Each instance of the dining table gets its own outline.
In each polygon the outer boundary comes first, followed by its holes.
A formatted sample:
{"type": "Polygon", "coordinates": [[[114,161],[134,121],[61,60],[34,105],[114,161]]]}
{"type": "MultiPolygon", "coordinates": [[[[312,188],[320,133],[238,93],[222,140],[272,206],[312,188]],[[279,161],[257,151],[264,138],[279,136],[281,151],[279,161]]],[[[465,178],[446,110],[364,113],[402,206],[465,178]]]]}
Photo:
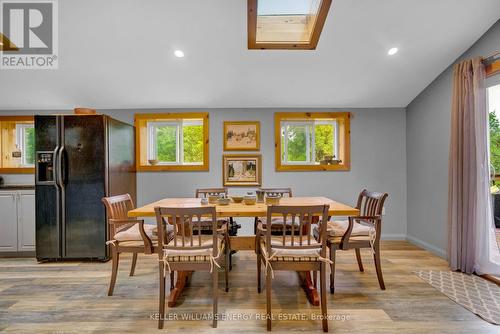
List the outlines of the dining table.
{"type": "MultiPolygon", "coordinates": [[[[165,198],[128,211],[128,217],[138,217],[142,218],[155,216],[155,207],[186,208],[209,206],[216,206],[216,213],[218,218],[236,217],[266,217],[268,204],[258,202],[250,205],[232,202],[226,205],[210,204],[202,204],[200,198],[165,198]]],[[[329,216],[333,217],[337,216],[354,216],[359,215],[359,209],[333,200],[326,197],[284,197],[280,199],[279,205],[296,206],[329,205],[329,216]]],[[[299,277],[303,288],[311,304],[318,307],[320,301],[318,292],[311,277],[310,272],[300,272],[299,277]]],[[[192,272],[178,272],[175,286],[170,292],[168,303],[168,307],[175,307],[178,299],[187,283],[188,279],[192,272]]],[[[230,236],[231,250],[244,251],[255,251],[255,235],[244,235],[242,236],[230,236]]]]}

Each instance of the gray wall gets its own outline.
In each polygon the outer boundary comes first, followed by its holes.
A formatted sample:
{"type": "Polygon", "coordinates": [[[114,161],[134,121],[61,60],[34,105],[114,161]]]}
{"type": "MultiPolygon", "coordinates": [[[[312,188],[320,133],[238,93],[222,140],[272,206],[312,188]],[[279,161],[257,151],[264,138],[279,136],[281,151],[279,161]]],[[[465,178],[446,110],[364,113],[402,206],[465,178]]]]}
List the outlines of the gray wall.
{"type": "MultiPolygon", "coordinates": [[[[224,120],[261,120],[261,153],[263,157],[263,185],[267,187],[282,186],[292,186],[295,196],[306,195],[327,196],[346,203],[354,203],[360,190],[364,187],[389,193],[383,230],[385,239],[404,239],[406,235],[406,157],[405,114],[404,109],[392,109],[341,109],[353,112],[351,123],[351,170],[347,172],[275,172],[274,163],[274,112],[285,110],[273,109],[221,109],[195,110],[210,112],[210,172],[156,172],[138,173],[137,177],[139,205],[167,197],[192,197],[196,187],[207,187],[222,186],[222,125],[224,120]]],[[[132,124],[135,110],[102,110],[101,112],[132,124]]],[[[7,176],[6,182],[33,182],[33,176],[7,176]]],[[[31,114],[50,113],[46,111],[0,111],[1,115],[14,114],[31,114]]],[[[249,234],[253,229],[253,225],[245,222],[244,233],[249,234]]],[[[248,188],[230,188],[231,193],[244,193],[248,188]]],[[[144,110],[140,112],[166,112],[174,109],[159,109],[157,110],[144,110]]],[[[286,109],[286,111],[305,111],[298,109],[286,109]]],[[[307,111],[324,110],[328,109],[307,109],[307,111]]]]}
{"type": "MultiPolygon", "coordinates": [[[[445,257],[447,242],[447,227],[448,169],[451,107],[453,70],[451,65],[408,105],[406,110],[407,120],[406,139],[407,145],[407,166],[408,207],[407,230],[409,240],[426,248],[441,256],[445,257]]],[[[486,56],[500,49],[500,20],[492,28],[456,61],[476,56],[486,56]]]]}

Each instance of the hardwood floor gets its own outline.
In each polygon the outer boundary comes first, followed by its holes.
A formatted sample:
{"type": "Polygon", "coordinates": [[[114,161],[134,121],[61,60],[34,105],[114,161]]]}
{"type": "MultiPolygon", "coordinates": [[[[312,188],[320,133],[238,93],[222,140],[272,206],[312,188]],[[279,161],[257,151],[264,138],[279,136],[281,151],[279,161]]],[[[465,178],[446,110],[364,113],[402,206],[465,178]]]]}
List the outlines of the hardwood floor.
{"type": "MultiPolygon", "coordinates": [[[[12,333],[159,333],[155,317],[158,306],[158,289],[157,256],[139,255],[135,277],[128,277],[131,256],[122,256],[114,297],[107,297],[111,263],[83,263],[75,262],[39,264],[32,258],[18,259],[0,258],[0,332],[12,333]]],[[[330,333],[500,333],[500,328],[489,324],[452,301],[416,276],[412,272],[419,269],[448,270],[445,261],[406,242],[393,241],[382,243],[382,265],[387,291],[380,291],[370,251],[362,251],[365,272],[359,273],[354,251],[337,252],[336,295],[328,295],[329,314],[337,319],[330,321],[330,333]]],[[[176,308],[168,309],[169,318],[179,320],[166,321],[164,332],[181,333],[266,333],[265,308],[265,293],[257,294],[255,253],[242,250],[233,256],[233,269],[230,273],[230,292],[225,294],[223,287],[223,272],[220,273],[219,312],[233,319],[220,321],[217,329],[212,329],[210,319],[194,320],[181,320],[182,316],[205,317],[211,313],[211,293],[209,273],[195,273],[176,308]]],[[[321,332],[321,321],[309,319],[320,314],[320,309],[309,304],[302,289],[298,287],[298,276],[292,272],[277,272],[272,286],[273,314],[276,318],[304,316],[306,320],[273,320],[273,332],[321,332]]]]}

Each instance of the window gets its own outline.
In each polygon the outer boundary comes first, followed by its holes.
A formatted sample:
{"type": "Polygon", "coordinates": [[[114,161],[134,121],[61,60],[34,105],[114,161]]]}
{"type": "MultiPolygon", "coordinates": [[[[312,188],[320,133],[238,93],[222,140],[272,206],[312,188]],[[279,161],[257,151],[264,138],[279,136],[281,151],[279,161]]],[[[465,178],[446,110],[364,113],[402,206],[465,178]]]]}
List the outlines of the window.
{"type": "Polygon", "coordinates": [[[21,154],[20,155],[21,166],[26,167],[34,167],[34,159],[35,155],[34,148],[34,125],[32,124],[20,123],[22,124],[16,124],[16,144],[21,154]]]}
{"type": "Polygon", "coordinates": [[[282,164],[293,164],[297,163],[304,164],[318,164],[325,160],[325,157],[330,160],[336,159],[338,155],[337,142],[336,136],[338,132],[337,127],[337,122],[333,120],[311,121],[283,121],[281,127],[282,149],[282,164]]]}
{"type": "Polygon", "coordinates": [[[330,0],[248,0],[248,49],[315,49],[319,40],[320,35],[332,1],[330,0]]]}
{"type": "Polygon", "coordinates": [[[277,170],[347,170],[350,168],[349,151],[349,113],[276,113],[275,118],[275,127],[276,146],[277,150],[276,155],[277,170]]]}
{"type": "Polygon", "coordinates": [[[34,143],[35,139],[34,122],[32,116],[5,116],[0,117],[1,137],[1,156],[0,171],[6,173],[34,173],[34,168],[35,151],[34,143]]]}
{"type": "Polygon", "coordinates": [[[159,164],[176,164],[180,165],[185,164],[203,164],[203,124],[202,120],[180,120],[171,122],[155,121],[148,122],[148,160],[157,160],[159,164]]]}
{"type": "Polygon", "coordinates": [[[500,178],[500,110],[500,85],[496,85],[489,88],[488,89],[489,121],[490,157],[490,167],[492,170],[492,174],[495,175],[495,179],[499,180],[500,178]]]}
{"type": "Polygon", "coordinates": [[[208,113],[180,113],[176,114],[136,114],[136,127],[140,134],[137,136],[138,144],[137,160],[138,169],[143,171],[152,170],[208,170],[208,113]]]}

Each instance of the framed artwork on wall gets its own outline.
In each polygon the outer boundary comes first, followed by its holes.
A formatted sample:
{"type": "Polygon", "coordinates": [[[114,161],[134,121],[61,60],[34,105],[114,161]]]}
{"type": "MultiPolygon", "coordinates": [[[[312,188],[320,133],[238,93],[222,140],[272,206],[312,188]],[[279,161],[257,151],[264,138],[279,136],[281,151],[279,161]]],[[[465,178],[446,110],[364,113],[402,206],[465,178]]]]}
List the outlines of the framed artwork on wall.
{"type": "Polygon", "coordinates": [[[260,148],[260,121],[224,121],[223,132],[224,151],[258,151],[260,148]]]}
{"type": "Polygon", "coordinates": [[[223,155],[223,186],[260,186],[262,181],[262,176],[261,172],[262,168],[262,160],[260,154],[236,154],[232,155],[223,155]]]}

